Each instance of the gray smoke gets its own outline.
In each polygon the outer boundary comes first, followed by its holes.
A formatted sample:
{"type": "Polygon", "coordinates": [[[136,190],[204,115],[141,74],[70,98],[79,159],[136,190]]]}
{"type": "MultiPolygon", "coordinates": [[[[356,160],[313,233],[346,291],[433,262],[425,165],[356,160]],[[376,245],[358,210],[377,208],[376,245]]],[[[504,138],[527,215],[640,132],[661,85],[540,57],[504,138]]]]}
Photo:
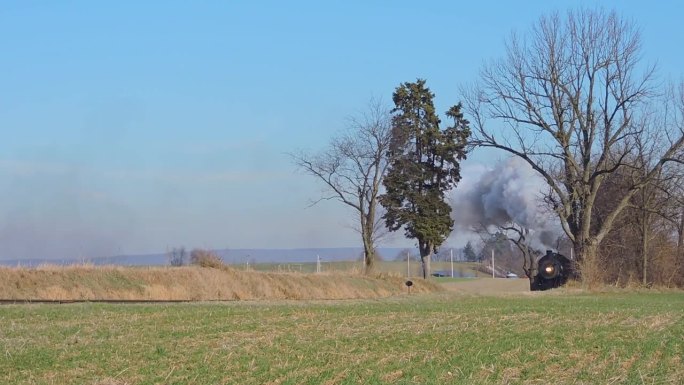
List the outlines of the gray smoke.
{"type": "Polygon", "coordinates": [[[542,195],[546,188],[546,183],[525,161],[516,157],[512,157],[507,160],[499,163],[492,169],[480,169],[465,173],[462,181],[452,195],[452,212],[457,230],[466,231],[483,226],[491,228],[513,223],[530,230],[532,247],[552,247],[560,233],[560,228],[557,220],[544,206],[542,195]]]}

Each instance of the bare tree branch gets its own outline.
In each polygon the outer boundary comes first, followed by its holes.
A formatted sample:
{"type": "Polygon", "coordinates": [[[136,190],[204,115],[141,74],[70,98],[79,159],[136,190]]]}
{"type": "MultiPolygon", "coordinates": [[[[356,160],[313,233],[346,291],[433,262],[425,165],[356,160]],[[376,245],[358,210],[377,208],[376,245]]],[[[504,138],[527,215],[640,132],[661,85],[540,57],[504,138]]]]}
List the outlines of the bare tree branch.
{"type": "Polygon", "coordinates": [[[656,98],[658,93],[653,83],[655,70],[653,65],[640,72],[640,35],[633,23],[623,20],[614,12],[582,10],[568,13],[565,18],[555,14],[541,18],[524,38],[514,35],[508,40],[506,57],[488,65],[482,70],[479,83],[463,90],[466,109],[472,118],[473,137],[470,145],[496,148],[523,159],[544,178],[549,187],[549,193],[545,200],[552,205],[566,234],[574,244],[579,259],[593,260],[596,249],[634,196],[658,176],[666,163],[683,163],[682,150],[684,143],[684,85],[670,93],[666,104],[656,98]],[[600,223],[591,221],[597,195],[605,179],[614,173],[641,170],[633,163],[639,142],[645,143],[655,130],[666,139],[659,148],[651,147],[655,161],[645,165],[646,171],[618,196],[614,197],[616,204],[600,223]],[[664,114],[669,117],[654,123],[653,115],[664,114]]]}
{"type": "Polygon", "coordinates": [[[378,225],[381,219],[378,213],[378,197],[381,191],[383,178],[389,165],[388,155],[391,135],[389,111],[380,101],[371,100],[366,112],[348,119],[348,129],[332,139],[326,149],[317,153],[301,151],[290,154],[292,161],[299,169],[321,181],[325,187],[324,195],[312,202],[311,206],[325,200],[336,200],[351,208],[357,216],[358,226],[353,227],[360,232],[366,258],[366,266],[367,272],[373,267],[376,243],[384,233],[378,225]]]}

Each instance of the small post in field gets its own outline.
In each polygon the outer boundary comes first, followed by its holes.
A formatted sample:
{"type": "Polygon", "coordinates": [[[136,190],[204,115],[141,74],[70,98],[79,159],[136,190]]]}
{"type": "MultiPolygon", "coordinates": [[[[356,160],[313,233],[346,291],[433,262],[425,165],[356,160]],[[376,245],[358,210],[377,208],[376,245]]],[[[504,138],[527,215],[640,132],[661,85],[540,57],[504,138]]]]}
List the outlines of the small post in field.
{"type": "Polygon", "coordinates": [[[491,263],[492,273],[492,278],[495,278],[495,272],[494,267],[495,269],[494,260],[494,249],[492,249],[491,263]]]}
{"type": "Polygon", "coordinates": [[[363,258],[362,271],[365,271],[366,265],[366,254],[365,249],[363,253],[363,258]]]}

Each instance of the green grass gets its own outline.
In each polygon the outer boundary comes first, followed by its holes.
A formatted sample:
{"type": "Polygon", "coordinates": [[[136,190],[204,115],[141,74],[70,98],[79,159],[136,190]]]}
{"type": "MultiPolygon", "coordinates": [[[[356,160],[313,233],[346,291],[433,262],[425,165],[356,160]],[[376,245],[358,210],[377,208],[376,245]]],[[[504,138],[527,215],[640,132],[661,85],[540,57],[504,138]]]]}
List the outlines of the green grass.
{"type": "Polygon", "coordinates": [[[680,384],[684,374],[684,293],[620,293],[593,295],[545,294],[514,297],[482,297],[447,294],[368,301],[304,302],[262,302],[221,304],[115,305],[96,304],[9,306],[0,307],[0,384],[398,384],[643,384],[680,384]]]}
{"type": "MultiPolygon", "coordinates": [[[[244,264],[234,264],[229,266],[239,270],[250,268],[252,270],[268,272],[294,272],[311,273],[316,271],[316,262],[310,262],[308,263],[285,263],[281,264],[273,263],[244,264]]],[[[322,271],[326,272],[333,271],[337,272],[346,271],[361,271],[363,267],[362,261],[325,261],[321,263],[322,271]]],[[[381,261],[375,264],[375,271],[379,273],[392,273],[404,276],[407,274],[407,263],[404,261],[381,261]]],[[[488,276],[489,275],[474,270],[480,263],[470,262],[454,262],[454,273],[456,276],[461,275],[488,276]]],[[[438,261],[433,261],[431,265],[432,271],[451,271],[451,266],[450,262],[438,261]]],[[[422,277],[422,271],[420,262],[412,261],[408,267],[411,271],[411,277],[422,277]]]]}
{"type": "Polygon", "coordinates": [[[431,278],[434,282],[439,283],[444,283],[461,282],[465,282],[473,280],[474,278],[446,277],[433,277],[431,278]]]}

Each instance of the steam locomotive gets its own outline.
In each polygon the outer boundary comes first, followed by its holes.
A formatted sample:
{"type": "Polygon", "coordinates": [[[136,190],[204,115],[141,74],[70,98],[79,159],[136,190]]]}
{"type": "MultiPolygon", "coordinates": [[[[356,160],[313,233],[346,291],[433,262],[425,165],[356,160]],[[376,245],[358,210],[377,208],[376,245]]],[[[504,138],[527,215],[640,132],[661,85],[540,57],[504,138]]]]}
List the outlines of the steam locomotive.
{"type": "Polygon", "coordinates": [[[531,291],[541,291],[559,287],[565,284],[570,278],[575,276],[575,270],[572,261],[560,254],[547,250],[545,255],[538,260],[537,267],[537,272],[530,284],[531,291]]]}

